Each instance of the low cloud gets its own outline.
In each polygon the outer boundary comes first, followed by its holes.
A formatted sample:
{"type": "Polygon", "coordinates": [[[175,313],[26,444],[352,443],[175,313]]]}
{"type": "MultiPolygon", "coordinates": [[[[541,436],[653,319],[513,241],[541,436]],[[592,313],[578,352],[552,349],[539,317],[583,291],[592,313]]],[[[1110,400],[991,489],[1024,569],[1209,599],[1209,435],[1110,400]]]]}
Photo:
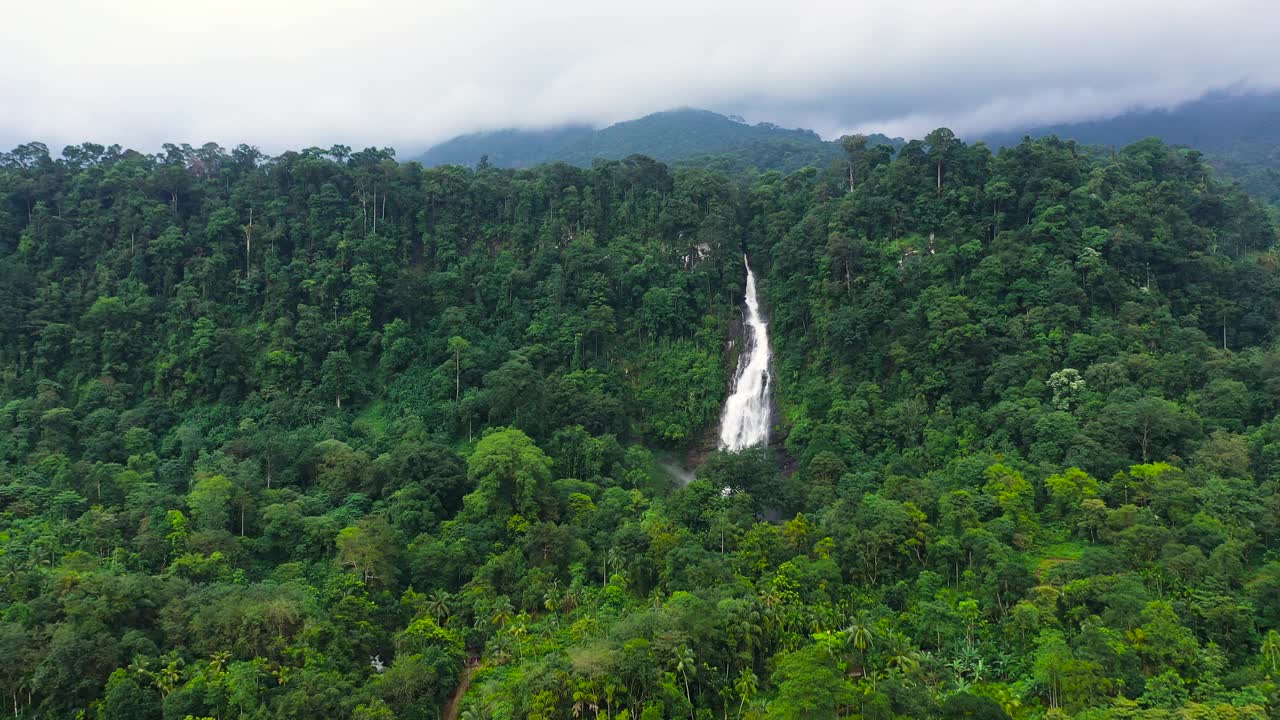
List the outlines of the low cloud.
{"type": "Polygon", "coordinates": [[[54,148],[84,140],[154,149],[164,142],[255,144],[270,152],[311,145],[396,146],[404,155],[459,133],[512,126],[534,128],[577,121],[600,125],[679,106],[701,107],[835,135],[854,129],[915,137],[940,124],[968,133],[1112,115],[1135,107],[1168,107],[1225,86],[1245,90],[1280,88],[1280,54],[1273,49],[1280,5],[1272,0],[1220,0],[1212,4],[1163,0],[1028,0],[815,2],[807,5],[748,1],[729,3],[657,0],[624,5],[595,0],[371,2],[258,0],[93,2],[46,0],[6,9],[7,39],[0,49],[0,142],[44,141],[54,148]]]}

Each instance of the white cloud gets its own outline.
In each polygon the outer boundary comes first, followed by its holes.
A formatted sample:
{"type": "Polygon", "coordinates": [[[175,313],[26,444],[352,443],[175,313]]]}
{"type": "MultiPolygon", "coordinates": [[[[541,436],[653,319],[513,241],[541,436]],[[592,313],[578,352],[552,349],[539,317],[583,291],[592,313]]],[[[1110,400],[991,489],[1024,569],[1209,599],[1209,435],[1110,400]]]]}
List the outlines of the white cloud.
{"type": "Polygon", "coordinates": [[[788,3],[654,0],[627,4],[597,0],[498,1],[173,0],[41,0],[6,7],[6,41],[0,47],[0,141],[42,140],[54,147],[88,140],[153,148],[165,142],[256,143],[269,151],[312,145],[394,145],[404,154],[457,133],[508,126],[541,127],[572,121],[603,124],[677,106],[703,107],[833,134],[853,127],[914,136],[941,123],[969,132],[1100,116],[1137,106],[1168,106],[1220,86],[1280,87],[1280,54],[1273,48],[1280,7],[1274,0],[1220,0],[1210,4],[1172,0],[943,0],[788,3]]]}

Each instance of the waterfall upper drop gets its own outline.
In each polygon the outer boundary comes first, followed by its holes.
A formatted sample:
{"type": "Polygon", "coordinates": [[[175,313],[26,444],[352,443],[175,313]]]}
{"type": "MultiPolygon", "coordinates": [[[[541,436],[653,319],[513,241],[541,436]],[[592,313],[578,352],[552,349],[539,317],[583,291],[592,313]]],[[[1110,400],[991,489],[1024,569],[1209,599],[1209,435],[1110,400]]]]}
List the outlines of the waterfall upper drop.
{"type": "Polygon", "coordinates": [[[768,339],[767,326],[760,313],[754,274],[744,253],[743,259],[747,274],[745,298],[746,309],[745,352],[739,356],[738,366],[731,389],[731,393],[724,406],[721,419],[719,448],[724,450],[737,451],[767,443],[769,438],[771,406],[770,398],[771,380],[769,365],[771,356],[768,339]]]}

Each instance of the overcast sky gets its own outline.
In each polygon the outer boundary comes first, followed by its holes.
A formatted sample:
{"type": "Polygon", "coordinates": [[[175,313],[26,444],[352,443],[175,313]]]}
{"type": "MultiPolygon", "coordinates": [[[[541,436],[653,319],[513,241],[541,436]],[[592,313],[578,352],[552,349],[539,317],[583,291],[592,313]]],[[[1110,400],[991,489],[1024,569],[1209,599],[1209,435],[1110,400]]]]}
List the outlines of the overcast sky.
{"type": "Polygon", "coordinates": [[[327,0],[8,0],[0,15],[7,29],[0,44],[0,147],[37,139],[54,149],[84,141],[157,149],[162,142],[254,144],[269,152],[314,145],[396,146],[403,156],[459,133],[510,126],[541,127],[574,121],[600,125],[687,105],[815,130],[830,138],[852,129],[915,137],[943,123],[962,133],[1113,115],[1128,108],[1176,105],[1214,88],[1273,89],[1280,87],[1280,0],[841,0],[829,2],[532,0],[445,0],[338,2],[327,0]]]}

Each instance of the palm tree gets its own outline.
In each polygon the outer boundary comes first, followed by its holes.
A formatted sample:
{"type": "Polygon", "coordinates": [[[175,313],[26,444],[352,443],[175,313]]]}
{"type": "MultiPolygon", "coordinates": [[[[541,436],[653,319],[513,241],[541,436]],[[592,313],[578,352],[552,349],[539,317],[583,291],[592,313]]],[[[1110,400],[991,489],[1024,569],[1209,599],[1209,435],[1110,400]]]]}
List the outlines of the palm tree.
{"type": "Polygon", "coordinates": [[[509,598],[505,596],[500,596],[494,605],[490,618],[490,623],[493,625],[503,627],[511,620],[514,609],[509,598]]]}
{"type": "Polygon", "coordinates": [[[808,614],[808,628],[811,634],[824,631],[834,626],[837,620],[835,612],[831,608],[823,605],[822,607],[810,608],[808,614]]]}
{"type": "Polygon", "coordinates": [[[544,595],[543,607],[549,612],[554,613],[559,606],[559,581],[553,579],[544,595]]]}
{"type": "Polygon", "coordinates": [[[759,612],[749,605],[738,610],[732,614],[730,624],[730,634],[736,639],[739,650],[749,656],[753,650],[759,647],[762,630],[760,623],[761,618],[759,612]]]}
{"type": "Polygon", "coordinates": [[[591,711],[595,717],[599,715],[599,700],[596,682],[591,680],[579,681],[573,696],[574,704],[572,708],[573,717],[578,718],[582,717],[586,711],[591,711]]]}
{"type": "Polygon", "coordinates": [[[491,640],[488,645],[490,655],[498,665],[505,665],[512,657],[513,639],[506,633],[498,635],[491,640]]]}
{"type": "Polygon", "coordinates": [[[442,589],[437,589],[429,598],[426,605],[426,609],[433,615],[437,623],[443,625],[444,619],[450,616],[452,612],[452,603],[453,599],[450,593],[442,589]]]}
{"type": "Polygon", "coordinates": [[[544,596],[543,602],[543,606],[550,615],[553,623],[558,625],[558,616],[556,612],[560,607],[560,598],[558,593],[554,590],[548,590],[544,596]]]}
{"type": "Polygon", "coordinates": [[[613,718],[612,707],[619,692],[624,689],[616,680],[610,679],[605,681],[604,690],[604,694],[606,705],[606,718],[613,718]]]}
{"type": "Polygon", "coordinates": [[[745,668],[740,671],[737,679],[734,684],[734,688],[740,698],[740,702],[738,716],[741,717],[745,703],[758,691],[758,678],[750,668],[745,668]]]}
{"type": "Polygon", "coordinates": [[[472,704],[460,714],[460,720],[492,720],[493,716],[493,706],[487,703],[482,705],[472,704]]]}
{"type": "Polygon", "coordinates": [[[511,624],[508,631],[513,637],[518,639],[526,636],[528,632],[528,623],[530,619],[526,612],[522,612],[511,620],[511,624]]]}
{"type": "Polygon", "coordinates": [[[693,716],[693,709],[690,686],[688,677],[690,673],[696,674],[696,670],[695,659],[691,649],[687,646],[681,646],[675,650],[676,670],[682,675],[686,689],[686,696],[690,704],[691,712],[691,719],[693,716]]]}
{"type": "Polygon", "coordinates": [[[874,647],[875,636],[874,621],[868,612],[864,610],[856,614],[844,631],[848,641],[859,653],[859,669],[865,673],[865,656],[867,649],[874,647]]]}
{"type": "Polygon", "coordinates": [[[184,663],[180,658],[171,654],[164,657],[171,658],[167,665],[152,674],[153,684],[160,692],[163,698],[175,689],[182,677],[182,667],[184,663]]]}
{"type": "Polygon", "coordinates": [[[562,613],[568,614],[578,607],[579,603],[579,591],[570,585],[563,593],[559,601],[559,606],[562,613]]]}
{"type": "Polygon", "coordinates": [[[602,586],[608,584],[611,576],[609,570],[612,566],[615,570],[623,564],[624,559],[621,552],[616,548],[611,548],[604,553],[603,562],[603,573],[602,586]]]}
{"type": "Polygon", "coordinates": [[[909,675],[920,667],[920,659],[918,654],[907,637],[897,633],[889,635],[886,649],[884,654],[886,663],[904,675],[909,675]]]}
{"type": "Polygon", "coordinates": [[[1264,658],[1270,665],[1272,674],[1276,674],[1277,666],[1280,662],[1280,633],[1273,629],[1268,632],[1261,646],[1261,652],[1264,658]]]}
{"type": "Polygon", "coordinates": [[[781,597],[775,588],[770,588],[761,594],[758,599],[760,604],[763,608],[761,625],[771,637],[779,634],[781,629],[780,614],[781,597]]]}

